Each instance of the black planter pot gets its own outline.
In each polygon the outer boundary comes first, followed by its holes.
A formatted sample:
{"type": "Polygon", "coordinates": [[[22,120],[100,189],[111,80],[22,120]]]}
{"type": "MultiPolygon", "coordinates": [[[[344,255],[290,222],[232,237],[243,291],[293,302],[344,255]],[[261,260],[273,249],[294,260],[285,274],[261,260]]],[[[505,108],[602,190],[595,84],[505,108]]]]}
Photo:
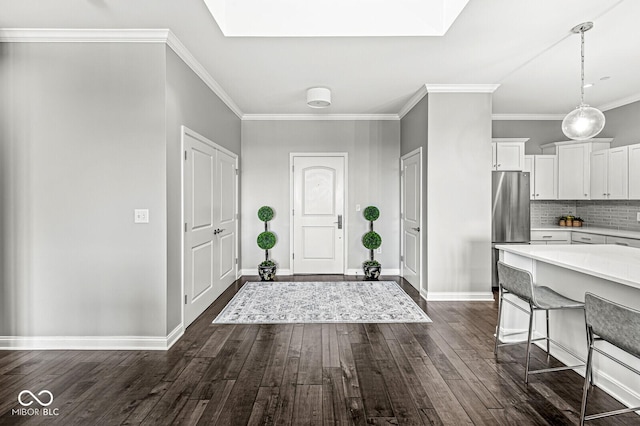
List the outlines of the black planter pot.
{"type": "Polygon", "coordinates": [[[377,280],[380,275],[381,271],[381,265],[375,266],[363,265],[363,269],[365,278],[367,280],[377,280]]]}
{"type": "Polygon", "coordinates": [[[258,269],[259,275],[262,281],[272,281],[275,279],[277,266],[276,268],[275,264],[274,266],[259,266],[258,269]]]}

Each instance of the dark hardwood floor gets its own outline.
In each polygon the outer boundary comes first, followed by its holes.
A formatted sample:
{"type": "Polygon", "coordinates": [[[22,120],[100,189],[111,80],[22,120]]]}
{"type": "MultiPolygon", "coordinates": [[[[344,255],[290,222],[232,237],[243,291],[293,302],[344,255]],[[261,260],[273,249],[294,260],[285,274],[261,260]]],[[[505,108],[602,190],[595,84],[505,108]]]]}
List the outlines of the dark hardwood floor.
{"type": "MultiPolygon", "coordinates": [[[[150,351],[0,351],[0,424],[116,425],[121,424],[316,425],[327,424],[420,425],[561,425],[578,423],[582,378],[572,371],[532,376],[528,386],[523,383],[524,346],[502,348],[497,359],[493,353],[493,336],[497,314],[497,302],[425,302],[402,278],[388,277],[398,282],[434,321],[428,324],[293,324],[267,325],[212,325],[212,321],[243,284],[251,279],[244,278],[232,286],[189,327],[183,337],[168,352],[150,351]],[[14,416],[10,411],[18,407],[17,396],[22,389],[47,389],[56,397],[49,410],[57,409],[58,416],[14,416]]],[[[597,388],[591,398],[591,410],[617,409],[623,406],[597,388]]],[[[639,425],[640,417],[633,413],[622,416],[589,422],[589,425],[639,425]]],[[[332,276],[277,277],[281,280],[348,280],[354,277],[332,276]]],[[[535,350],[534,369],[548,363],[544,352],[535,350]]]]}

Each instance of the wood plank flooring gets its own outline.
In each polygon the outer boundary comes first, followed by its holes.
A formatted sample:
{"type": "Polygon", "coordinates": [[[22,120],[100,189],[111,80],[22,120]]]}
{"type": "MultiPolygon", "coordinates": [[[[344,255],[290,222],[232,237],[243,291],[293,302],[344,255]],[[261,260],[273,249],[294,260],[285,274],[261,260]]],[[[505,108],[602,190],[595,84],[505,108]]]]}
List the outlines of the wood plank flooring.
{"type": "MultiPolygon", "coordinates": [[[[0,351],[0,424],[123,425],[175,424],[190,425],[569,425],[578,423],[582,378],[572,371],[532,376],[529,386],[523,383],[524,347],[504,347],[497,358],[493,355],[493,336],[497,314],[497,302],[425,302],[409,284],[397,277],[386,277],[398,282],[434,321],[427,324],[329,324],[217,325],[210,323],[244,283],[255,278],[249,277],[235,283],[188,328],[184,336],[168,351],[0,351]],[[57,409],[58,416],[11,416],[11,409],[18,408],[17,395],[23,389],[51,391],[55,399],[49,410],[57,409]]],[[[591,398],[591,409],[600,411],[623,407],[616,401],[597,388],[591,398]]],[[[589,425],[639,425],[640,417],[632,414],[590,422],[589,425]]],[[[341,281],[355,278],[339,276],[277,277],[281,280],[322,280],[341,281]]],[[[534,350],[533,368],[558,364],[539,350],[534,350]]]]}

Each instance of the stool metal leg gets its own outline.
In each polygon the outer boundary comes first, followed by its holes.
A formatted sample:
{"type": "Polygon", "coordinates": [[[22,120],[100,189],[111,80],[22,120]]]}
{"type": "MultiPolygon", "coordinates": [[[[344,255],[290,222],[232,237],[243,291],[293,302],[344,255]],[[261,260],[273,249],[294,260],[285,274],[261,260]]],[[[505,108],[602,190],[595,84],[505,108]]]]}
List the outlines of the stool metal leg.
{"type": "Polygon", "coordinates": [[[532,335],[534,312],[533,307],[530,302],[530,310],[529,323],[528,334],[526,354],[525,378],[525,383],[528,383],[529,368],[530,362],[530,355],[532,335]]]}
{"type": "Polygon", "coordinates": [[[587,338],[589,347],[586,366],[585,377],[583,388],[583,392],[581,408],[580,422],[580,426],[584,426],[588,393],[590,385],[593,383],[592,374],[593,347],[593,332],[591,327],[587,327],[587,338]]]}
{"type": "Polygon", "coordinates": [[[499,302],[498,317],[496,329],[495,343],[494,350],[494,355],[497,355],[498,347],[499,343],[500,329],[501,321],[501,317],[503,305],[503,290],[501,285],[499,288],[499,302]]]}
{"type": "Polygon", "coordinates": [[[546,310],[546,335],[547,339],[546,340],[546,344],[547,358],[551,357],[550,356],[550,343],[549,324],[549,310],[546,310]]]}

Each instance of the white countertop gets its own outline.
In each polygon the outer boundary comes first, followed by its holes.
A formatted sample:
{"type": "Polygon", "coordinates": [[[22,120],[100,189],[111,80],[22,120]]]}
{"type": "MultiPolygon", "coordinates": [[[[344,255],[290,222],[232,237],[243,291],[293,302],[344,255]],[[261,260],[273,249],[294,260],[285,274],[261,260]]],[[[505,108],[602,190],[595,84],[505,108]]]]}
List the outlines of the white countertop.
{"type": "Polygon", "coordinates": [[[544,245],[511,244],[507,245],[496,245],[496,248],[504,251],[594,276],[640,289],[640,249],[636,248],[614,245],[544,245]]]}
{"type": "Polygon", "coordinates": [[[545,227],[539,227],[531,228],[532,231],[571,231],[580,232],[618,237],[631,238],[636,239],[640,239],[640,232],[635,231],[623,230],[619,230],[610,228],[594,227],[585,226],[579,227],[553,226],[547,226],[545,227]]]}

